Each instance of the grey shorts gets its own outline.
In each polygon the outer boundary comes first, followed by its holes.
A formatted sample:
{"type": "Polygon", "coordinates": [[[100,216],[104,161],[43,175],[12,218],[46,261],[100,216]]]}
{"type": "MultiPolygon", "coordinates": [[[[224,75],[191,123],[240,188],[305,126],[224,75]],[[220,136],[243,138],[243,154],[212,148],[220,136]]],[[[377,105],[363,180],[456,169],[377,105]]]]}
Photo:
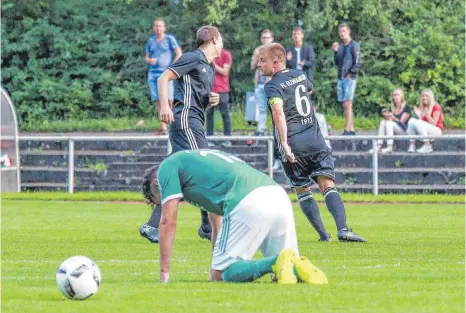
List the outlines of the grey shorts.
{"type": "Polygon", "coordinates": [[[313,161],[310,156],[297,159],[298,163],[282,162],[284,171],[290,182],[293,187],[306,187],[312,185],[315,181],[317,184],[317,176],[325,176],[335,181],[334,161],[331,153],[330,153],[321,160],[322,161],[316,162],[313,161]]]}

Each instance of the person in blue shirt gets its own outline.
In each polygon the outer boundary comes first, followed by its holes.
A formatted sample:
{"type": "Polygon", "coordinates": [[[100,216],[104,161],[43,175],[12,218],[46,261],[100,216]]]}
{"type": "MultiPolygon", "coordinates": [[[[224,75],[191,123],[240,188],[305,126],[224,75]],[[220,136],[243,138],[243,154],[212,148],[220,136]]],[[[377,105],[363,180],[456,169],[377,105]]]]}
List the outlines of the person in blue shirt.
{"type": "MultiPolygon", "coordinates": [[[[159,97],[157,84],[157,80],[164,71],[175,61],[182,55],[182,51],[173,35],[166,34],[167,26],[166,22],[161,18],[159,18],[154,21],[153,28],[154,34],[150,36],[147,42],[145,52],[145,61],[149,64],[148,75],[148,83],[151,99],[159,111],[159,97]]],[[[172,105],[174,92],[173,81],[169,86],[169,101],[171,107],[172,105]]],[[[167,133],[167,125],[160,121],[160,130],[156,133],[161,135],[167,133]]]]}

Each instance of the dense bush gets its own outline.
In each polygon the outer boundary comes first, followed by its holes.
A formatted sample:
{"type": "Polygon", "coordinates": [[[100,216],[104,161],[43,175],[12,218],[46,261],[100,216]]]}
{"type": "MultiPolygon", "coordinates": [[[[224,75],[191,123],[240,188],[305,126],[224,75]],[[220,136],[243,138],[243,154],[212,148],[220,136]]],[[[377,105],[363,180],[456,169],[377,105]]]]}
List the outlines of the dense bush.
{"type": "Polygon", "coordinates": [[[250,57],[254,48],[259,44],[260,31],[267,27],[274,31],[276,40],[286,46],[292,44],[291,31],[300,18],[306,31],[306,40],[313,43],[317,56],[315,71],[316,100],[323,111],[339,113],[341,109],[335,100],[335,87],[336,71],[330,46],[338,37],[336,27],[340,21],[346,21],[352,25],[353,38],[361,43],[364,65],[364,69],[358,83],[355,105],[356,114],[366,115],[377,113],[379,106],[389,104],[391,91],[398,86],[403,88],[411,105],[417,103],[422,88],[431,87],[448,114],[464,114],[464,1],[398,0],[389,1],[375,0],[313,0],[283,1],[248,0],[214,1],[190,0],[168,1],[142,0],[81,0],[53,1],[5,0],[2,5],[2,83],[12,95],[22,122],[71,119],[127,117],[155,115],[147,95],[146,76],[147,66],[144,60],[144,48],[147,38],[151,33],[151,24],[156,17],[164,17],[169,25],[169,32],[175,35],[185,51],[195,48],[195,31],[202,24],[211,23],[219,26],[225,37],[225,46],[233,53],[232,88],[233,101],[242,104],[245,90],[252,90],[252,73],[249,67],[250,57]]]}

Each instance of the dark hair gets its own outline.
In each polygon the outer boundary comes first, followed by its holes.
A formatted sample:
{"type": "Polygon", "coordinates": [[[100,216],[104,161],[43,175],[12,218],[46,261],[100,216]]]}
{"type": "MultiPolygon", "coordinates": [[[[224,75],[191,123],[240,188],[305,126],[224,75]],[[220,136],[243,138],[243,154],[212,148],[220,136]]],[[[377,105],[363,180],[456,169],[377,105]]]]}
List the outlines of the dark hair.
{"type": "Polygon", "coordinates": [[[304,29],[302,27],[298,26],[297,26],[293,28],[293,32],[298,32],[298,31],[302,33],[304,36],[304,29]]]}
{"type": "Polygon", "coordinates": [[[345,27],[349,29],[350,30],[351,30],[350,26],[345,22],[342,23],[341,22],[338,26],[338,29],[345,27]]]}
{"type": "Polygon", "coordinates": [[[145,171],[144,178],[143,176],[142,188],[141,192],[146,200],[151,201],[151,187],[153,184],[154,179],[158,178],[157,177],[158,166],[153,166],[145,171]]]}
{"type": "Polygon", "coordinates": [[[216,27],[207,25],[199,28],[196,33],[196,42],[198,47],[199,47],[215,38],[219,38],[221,35],[219,31],[216,27]]]}
{"type": "Polygon", "coordinates": [[[274,36],[273,32],[269,29],[264,29],[261,33],[262,36],[264,33],[268,33],[272,36],[270,37],[274,37],[274,36]]]}

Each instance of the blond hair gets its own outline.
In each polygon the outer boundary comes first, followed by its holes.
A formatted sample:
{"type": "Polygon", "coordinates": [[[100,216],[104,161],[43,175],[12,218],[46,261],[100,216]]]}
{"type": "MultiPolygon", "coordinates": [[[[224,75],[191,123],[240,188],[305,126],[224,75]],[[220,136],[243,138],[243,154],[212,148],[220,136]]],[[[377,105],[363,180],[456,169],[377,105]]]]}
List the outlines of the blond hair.
{"type": "Polygon", "coordinates": [[[270,44],[264,45],[261,49],[262,53],[272,57],[277,58],[280,63],[286,63],[286,51],[282,45],[278,43],[272,43],[270,44]]]}
{"type": "Polygon", "coordinates": [[[393,94],[398,91],[401,95],[401,104],[400,109],[403,109],[405,107],[406,103],[404,94],[401,88],[397,88],[393,91],[392,96],[391,106],[391,110],[393,113],[395,109],[397,109],[396,105],[393,99],[393,94]]]}
{"type": "Polygon", "coordinates": [[[436,101],[434,97],[433,91],[430,89],[427,88],[422,91],[420,99],[420,106],[423,106],[422,97],[423,94],[427,94],[429,100],[428,103],[429,114],[433,113],[432,112],[433,107],[436,103],[436,101]]]}

